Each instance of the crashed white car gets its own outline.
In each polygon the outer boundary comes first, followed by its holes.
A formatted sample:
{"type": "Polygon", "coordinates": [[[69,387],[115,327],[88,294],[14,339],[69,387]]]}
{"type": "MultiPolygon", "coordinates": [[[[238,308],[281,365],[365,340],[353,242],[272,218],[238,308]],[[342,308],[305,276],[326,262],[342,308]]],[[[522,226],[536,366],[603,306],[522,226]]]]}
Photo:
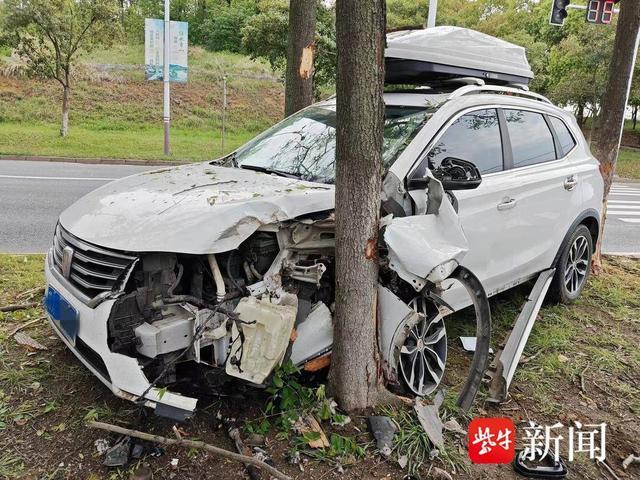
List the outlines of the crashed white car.
{"type": "MultiPolygon", "coordinates": [[[[230,383],[263,386],[280,363],[287,359],[309,372],[327,366],[332,344],[334,297],[334,233],[335,101],[327,99],[284,120],[221,161],[151,171],[119,180],[91,192],[62,213],[46,263],[46,308],[55,331],[84,364],[117,395],[155,407],[157,413],[183,419],[197,408],[193,385],[214,391],[230,383]]],[[[487,367],[490,327],[488,297],[549,271],[550,295],[567,302],[577,298],[588,277],[590,258],[601,220],[602,183],[596,162],[572,116],[521,86],[532,77],[521,48],[464,29],[438,28],[427,31],[395,33],[390,38],[387,59],[389,83],[422,83],[422,87],[385,93],[386,113],[378,317],[385,380],[416,395],[430,394],[440,383],[446,366],[447,340],[444,314],[474,304],[478,326],[477,348],[460,403],[469,406],[487,367]],[[431,45],[430,54],[438,56],[438,36],[444,44],[467,41],[466,57],[444,62],[425,57],[421,42],[431,45]],[[473,47],[492,48],[493,56],[504,60],[485,72],[478,70],[479,53],[473,47]]]]}

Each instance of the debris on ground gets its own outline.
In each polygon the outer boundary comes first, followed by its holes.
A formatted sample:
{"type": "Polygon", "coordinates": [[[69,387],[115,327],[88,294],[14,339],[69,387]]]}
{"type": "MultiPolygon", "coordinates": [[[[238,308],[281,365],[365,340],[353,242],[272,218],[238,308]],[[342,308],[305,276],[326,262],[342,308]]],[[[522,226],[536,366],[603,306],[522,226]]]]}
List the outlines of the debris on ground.
{"type": "Polygon", "coordinates": [[[28,309],[30,308],[34,308],[42,304],[39,302],[29,302],[27,303],[21,304],[17,304],[2,306],[0,308],[0,312],[11,312],[28,309]]]}
{"type": "Polygon", "coordinates": [[[205,443],[201,441],[181,440],[170,438],[130,429],[102,422],[91,421],[86,424],[89,428],[94,428],[104,430],[126,436],[125,438],[136,438],[147,441],[167,445],[173,445],[188,448],[202,449],[214,455],[242,463],[252,465],[265,471],[270,475],[279,480],[291,480],[289,477],[270,465],[251,456],[239,454],[205,443]]]}
{"type": "Polygon", "coordinates": [[[172,468],[176,468],[178,467],[179,459],[177,458],[173,458],[170,462],[170,464],[172,468]]]}
{"type": "Polygon", "coordinates": [[[17,332],[14,336],[14,340],[19,344],[25,346],[28,350],[35,351],[41,351],[48,350],[48,348],[32,338],[28,335],[22,332],[17,332]]]}
{"type": "Polygon", "coordinates": [[[640,456],[637,456],[633,454],[630,454],[622,463],[623,468],[626,470],[633,463],[640,463],[640,456]]]}
{"type": "Polygon", "coordinates": [[[303,415],[295,423],[293,427],[296,432],[304,437],[307,441],[308,446],[312,448],[325,448],[330,446],[328,439],[318,422],[312,415],[303,415]]]}
{"type": "Polygon", "coordinates": [[[142,467],[137,470],[131,475],[130,480],[152,480],[153,476],[153,474],[150,468],[146,467],[142,467]]]}
{"type": "Polygon", "coordinates": [[[104,454],[108,451],[110,447],[109,443],[106,439],[102,438],[98,438],[94,443],[96,450],[99,455],[103,455],[104,454]]]}
{"type": "Polygon", "coordinates": [[[444,399],[444,395],[443,391],[439,391],[437,395],[435,396],[433,404],[425,404],[423,399],[417,398],[415,400],[414,408],[417,414],[419,422],[434,446],[435,446],[439,449],[443,447],[444,445],[443,429],[444,427],[439,415],[439,409],[444,399]]]}
{"type": "Polygon", "coordinates": [[[445,422],[444,422],[443,426],[445,430],[450,432],[457,433],[462,435],[466,435],[467,433],[455,418],[452,418],[445,422]]]}
{"type": "MultiPolygon", "coordinates": [[[[473,353],[476,349],[476,345],[477,337],[461,337],[463,336],[459,337],[459,338],[461,342],[462,346],[465,351],[473,353]]],[[[489,352],[490,354],[494,354],[494,350],[490,347],[489,352]]]]}
{"type": "Polygon", "coordinates": [[[441,480],[453,480],[452,476],[446,471],[438,467],[433,466],[430,470],[430,477],[434,479],[441,480]]]}
{"type": "Polygon", "coordinates": [[[8,337],[12,337],[13,336],[18,332],[32,325],[45,319],[45,317],[38,317],[40,318],[33,319],[27,322],[17,326],[12,330],[9,332],[8,337]]]}
{"type": "Polygon", "coordinates": [[[128,463],[131,445],[131,438],[124,436],[119,439],[117,443],[106,452],[103,464],[108,467],[119,467],[124,466],[128,463]]]}
{"type": "MultiPolygon", "coordinates": [[[[370,432],[376,441],[376,446],[383,456],[391,456],[394,436],[397,430],[397,426],[390,417],[384,416],[369,416],[367,421],[370,432]]],[[[406,458],[405,460],[405,466],[406,464],[406,458]]]]}

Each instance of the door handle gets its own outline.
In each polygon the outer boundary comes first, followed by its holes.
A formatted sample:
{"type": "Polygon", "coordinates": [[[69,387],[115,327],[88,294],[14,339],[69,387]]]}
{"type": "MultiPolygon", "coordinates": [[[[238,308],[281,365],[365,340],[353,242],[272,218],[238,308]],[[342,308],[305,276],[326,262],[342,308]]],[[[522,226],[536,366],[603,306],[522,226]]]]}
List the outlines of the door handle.
{"type": "Polygon", "coordinates": [[[504,201],[497,206],[498,210],[502,211],[510,209],[515,207],[517,203],[517,200],[512,198],[507,198],[509,199],[504,199],[504,201]]]}
{"type": "Polygon", "coordinates": [[[572,174],[571,176],[567,177],[564,182],[564,186],[565,190],[570,191],[574,189],[578,183],[578,182],[572,174]]]}

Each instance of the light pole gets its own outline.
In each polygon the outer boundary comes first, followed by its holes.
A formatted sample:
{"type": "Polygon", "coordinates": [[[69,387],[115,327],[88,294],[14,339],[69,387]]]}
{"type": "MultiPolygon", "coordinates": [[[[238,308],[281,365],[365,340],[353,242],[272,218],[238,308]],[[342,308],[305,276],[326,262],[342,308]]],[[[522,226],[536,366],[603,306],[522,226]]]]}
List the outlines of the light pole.
{"type": "Polygon", "coordinates": [[[428,28],[432,28],[436,26],[436,22],[437,4],[438,0],[429,0],[428,18],[426,27],[428,28]]]}
{"type": "Polygon", "coordinates": [[[163,76],[163,116],[164,138],[164,155],[170,155],[170,70],[170,0],[164,0],[164,31],[163,76]]]}

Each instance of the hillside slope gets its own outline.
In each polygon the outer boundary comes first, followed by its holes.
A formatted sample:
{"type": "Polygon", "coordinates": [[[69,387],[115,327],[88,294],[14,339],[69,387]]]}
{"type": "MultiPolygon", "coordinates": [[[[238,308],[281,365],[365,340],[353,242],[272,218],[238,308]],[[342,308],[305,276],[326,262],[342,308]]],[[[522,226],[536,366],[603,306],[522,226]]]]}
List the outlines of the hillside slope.
{"type": "MultiPolygon", "coordinates": [[[[116,46],[106,51],[99,51],[84,59],[76,73],[77,79],[71,95],[70,134],[65,140],[58,136],[62,92],[57,82],[25,78],[16,74],[7,61],[0,63],[0,154],[127,158],[165,158],[162,154],[162,82],[145,82],[143,70],[143,45],[131,46],[116,46]]],[[[222,124],[222,78],[227,75],[228,103],[224,152],[234,149],[281,118],[283,114],[283,85],[266,64],[250,60],[246,56],[224,53],[212,53],[196,47],[190,50],[190,77],[188,85],[172,84],[172,159],[202,160],[216,158],[222,154],[221,136],[222,124]]]]}

